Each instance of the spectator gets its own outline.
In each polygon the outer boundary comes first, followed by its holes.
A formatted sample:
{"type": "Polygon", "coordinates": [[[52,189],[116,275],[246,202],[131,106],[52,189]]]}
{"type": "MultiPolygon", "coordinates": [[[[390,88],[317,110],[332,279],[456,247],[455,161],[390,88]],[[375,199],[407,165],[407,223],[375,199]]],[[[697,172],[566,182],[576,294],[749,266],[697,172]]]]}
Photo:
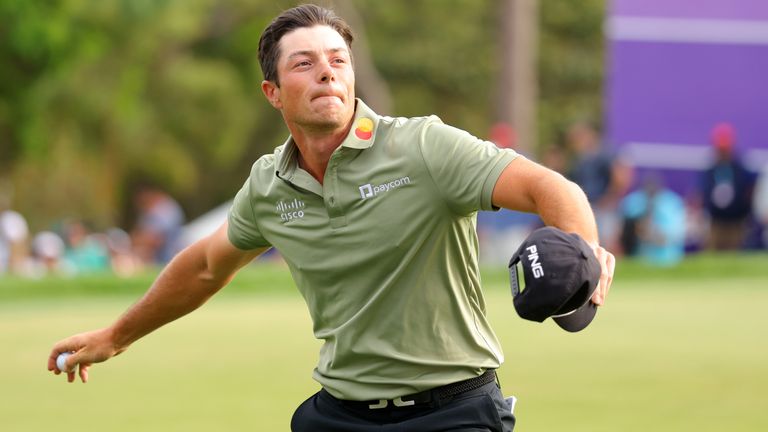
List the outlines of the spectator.
{"type": "Polygon", "coordinates": [[[541,164],[555,171],[564,175],[567,174],[568,168],[568,156],[566,151],[561,144],[551,144],[546,147],[542,153],[541,160],[541,164]]]}
{"type": "Polygon", "coordinates": [[[180,250],[179,239],[185,218],[183,211],[180,206],[171,196],[157,188],[150,186],[142,186],[136,195],[135,202],[139,212],[138,220],[135,228],[132,233],[132,240],[135,252],[143,263],[148,265],[166,263],[180,250]]]}
{"type": "Polygon", "coordinates": [[[489,140],[501,148],[508,148],[517,149],[517,136],[514,128],[506,122],[498,122],[493,125],[490,131],[489,140]]]}
{"type": "Polygon", "coordinates": [[[7,272],[15,274],[23,273],[28,261],[28,249],[29,229],[25,218],[19,213],[10,209],[8,204],[5,202],[0,202],[0,275],[7,272]]]}
{"type": "Polygon", "coordinates": [[[606,244],[609,249],[615,249],[618,241],[621,219],[618,208],[621,199],[625,193],[631,179],[631,170],[604,148],[596,127],[586,122],[579,122],[571,125],[566,134],[566,143],[574,158],[570,171],[567,176],[584,190],[591,205],[598,225],[599,234],[601,243],[606,244]]]}
{"type": "Polygon", "coordinates": [[[727,123],[720,123],[715,126],[711,132],[711,141],[715,155],[714,163],[703,173],[701,184],[703,206],[710,219],[710,227],[707,245],[709,249],[722,250],[734,250],[739,249],[743,246],[749,225],[749,219],[752,208],[752,196],[754,185],[754,175],[747,170],[735,152],[736,135],[733,126],[727,123]]]}
{"type": "Polygon", "coordinates": [[[114,227],[107,230],[105,234],[106,238],[107,249],[110,257],[110,265],[115,274],[121,277],[128,277],[133,275],[140,269],[140,264],[134,254],[130,235],[122,229],[114,227]]]}
{"type": "Polygon", "coordinates": [[[622,245],[626,255],[641,257],[655,264],[664,265],[672,265],[677,263],[683,258],[685,249],[686,221],[686,213],[684,201],[679,195],[669,189],[663,187],[661,179],[657,174],[650,174],[643,180],[641,189],[629,194],[622,200],[621,209],[624,219],[624,227],[622,233],[622,245]]]}
{"type": "Polygon", "coordinates": [[[59,235],[51,231],[44,231],[35,235],[32,241],[32,248],[35,260],[35,267],[34,276],[42,276],[56,274],[68,273],[68,268],[62,264],[62,259],[65,247],[64,242],[59,235]]]}
{"type": "Polygon", "coordinates": [[[64,229],[64,235],[66,242],[66,248],[63,257],[64,262],[75,273],[86,273],[103,271],[109,269],[109,256],[106,249],[106,241],[100,240],[98,236],[92,233],[82,221],[76,220],[65,222],[64,229]]]}
{"type": "Polygon", "coordinates": [[[754,195],[753,209],[755,218],[759,224],[762,232],[762,247],[768,248],[768,162],[763,168],[759,175],[754,195]]]}

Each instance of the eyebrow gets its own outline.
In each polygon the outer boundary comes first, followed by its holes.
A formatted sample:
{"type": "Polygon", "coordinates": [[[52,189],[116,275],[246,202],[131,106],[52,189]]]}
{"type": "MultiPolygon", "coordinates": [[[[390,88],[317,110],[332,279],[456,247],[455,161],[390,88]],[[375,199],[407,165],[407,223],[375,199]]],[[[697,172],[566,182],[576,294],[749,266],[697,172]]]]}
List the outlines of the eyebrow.
{"type": "MultiPolygon", "coordinates": [[[[307,56],[312,57],[315,53],[315,51],[309,50],[302,50],[298,51],[295,51],[288,55],[287,58],[288,60],[292,59],[296,57],[307,56]]],[[[340,47],[336,48],[332,48],[324,51],[328,53],[334,54],[340,52],[344,52],[349,53],[348,49],[344,47],[340,47]]]]}

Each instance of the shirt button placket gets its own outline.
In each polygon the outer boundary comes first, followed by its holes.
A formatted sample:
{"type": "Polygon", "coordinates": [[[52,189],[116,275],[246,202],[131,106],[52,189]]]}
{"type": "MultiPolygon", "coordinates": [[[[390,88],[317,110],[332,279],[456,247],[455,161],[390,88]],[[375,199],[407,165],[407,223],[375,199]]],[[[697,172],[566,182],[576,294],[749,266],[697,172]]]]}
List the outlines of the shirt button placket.
{"type": "Polygon", "coordinates": [[[331,157],[330,166],[329,166],[331,175],[326,200],[326,205],[332,228],[339,228],[346,225],[346,219],[340,206],[337,199],[338,193],[338,176],[337,171],[338,165],[337,154],[335,154],[331,157]]]}

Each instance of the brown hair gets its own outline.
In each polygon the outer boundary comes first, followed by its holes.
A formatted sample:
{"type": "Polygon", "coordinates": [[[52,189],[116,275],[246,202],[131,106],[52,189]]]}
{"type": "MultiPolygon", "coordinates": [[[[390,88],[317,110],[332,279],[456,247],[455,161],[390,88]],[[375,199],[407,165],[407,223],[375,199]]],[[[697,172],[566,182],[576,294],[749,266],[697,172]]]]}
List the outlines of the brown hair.
{"type": "Polygon", "coordinates": [[[277,62],[280,54],[279,47],[280,39],[286,34],[298,28],[311,27],[318,25],[325,25],[331,27],[342,36],[351,52],[351,46],[353,39],[352,31],[348,24],[331,10],[312,4],[305,4],[285,11],[274,19],[267,27],[262,34],[259,42],[258,57],[265,80],[271,81],[280,86],[277,74],[277,62]]]}

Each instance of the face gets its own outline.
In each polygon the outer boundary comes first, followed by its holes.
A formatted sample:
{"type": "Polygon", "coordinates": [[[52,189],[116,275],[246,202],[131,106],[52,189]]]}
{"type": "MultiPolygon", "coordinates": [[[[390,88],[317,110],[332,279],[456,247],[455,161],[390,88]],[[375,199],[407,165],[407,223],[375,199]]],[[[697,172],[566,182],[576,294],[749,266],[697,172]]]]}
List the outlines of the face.
{"type": "Polygon", "coordinates": [[[344,40],[335,30],[327,26],[297,28],[281,37],[277,70],[280,86],[270,81],[262,81],[262,90],[272,105],[281,111],[286,122],[290,126],[315,131],[326,131],[331,132],[348,126],[354,114],[355,99],[354,86],[355,82],[350,53],[344,40]]]}
{"type": "Polygon", "coordinates": [[[579,153],[588,151],[597,146],[599,140],[596,131],[587,125],[581,124],[577,124],[570,128],[567,135],[568,143],[571,149],[579,153]]]}

